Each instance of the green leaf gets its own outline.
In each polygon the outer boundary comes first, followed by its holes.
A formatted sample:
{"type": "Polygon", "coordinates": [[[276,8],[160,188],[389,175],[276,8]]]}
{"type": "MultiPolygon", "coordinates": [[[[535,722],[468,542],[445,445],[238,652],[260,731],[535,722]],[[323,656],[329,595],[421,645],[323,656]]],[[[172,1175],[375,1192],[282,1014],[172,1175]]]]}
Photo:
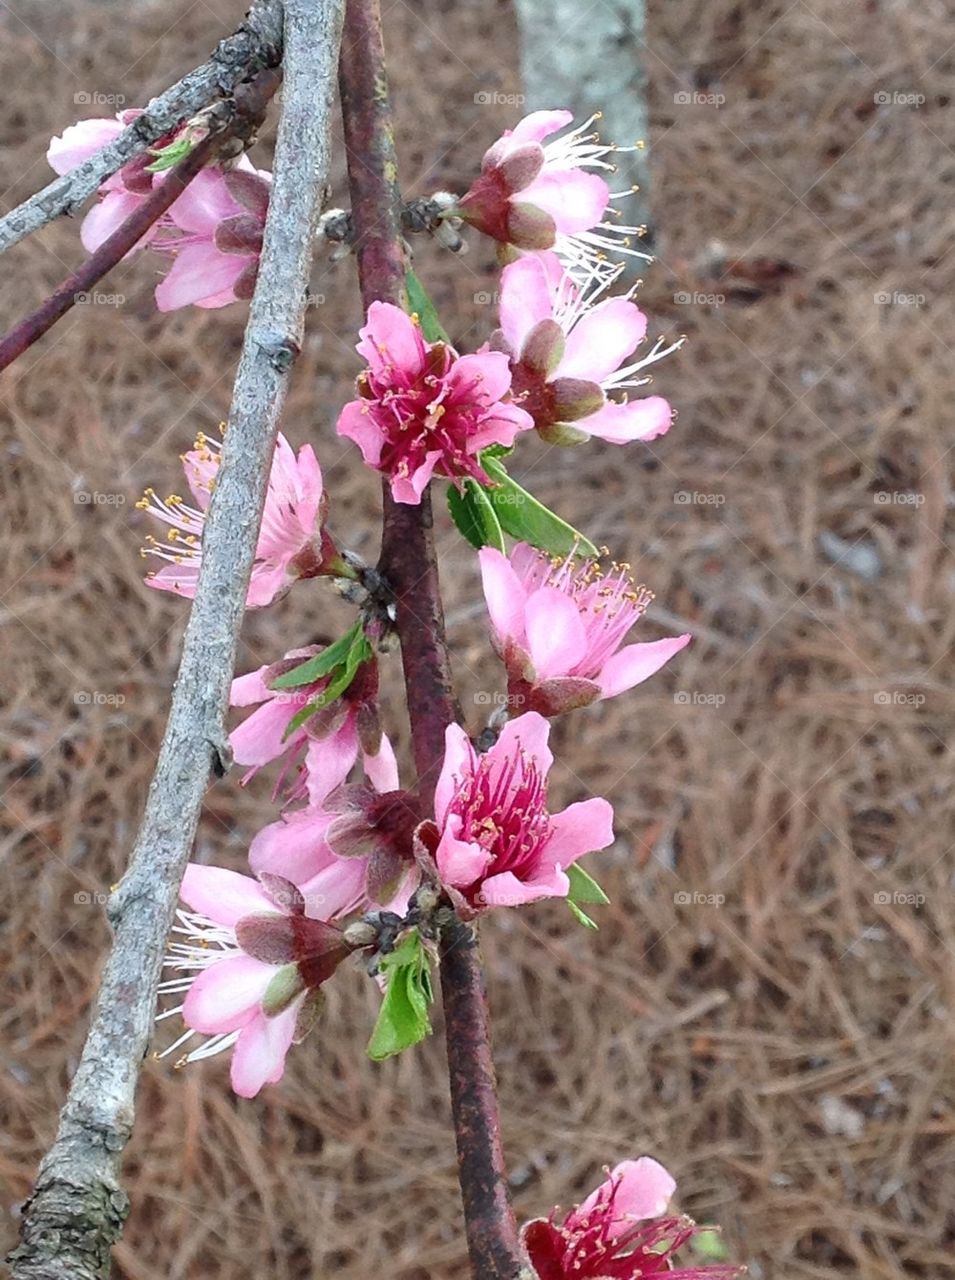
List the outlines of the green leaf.
{"type": "Polygon", "coordinates": [[[707,1228],[698,1232],[690,1241],[690,1250],[708,1261],[720,1261],[726,1259],[727,1251],[720,1232],[712,1228],[707,1228]]]}
{"type": "Polygon", "coordinates": [[[502,529],[488,491],[471,478],[464,481],[463,494],[453,484],[447,489],[449,510],[458,529],[475,548],[480,549],[485,546],[492,546],[504,553],[505,547],[502,529]]]}
{"type": "Polygon", "coordinates": [[[171,168],[185,158],[196,145],[197,140],[188,131],[162,149],[151,149],[151,154],[156,156],[154,162],[147,166],[146,171],[152,173],[162,172],[171,168]]]}
{"type": "Polygon", "coordinates": [[[409,269],[406,275],[406,286],[410,311],[417,315],[423,335],[429,343],[442,342],[450,345],[450,340],[439,319],[434,305],[416,273],[409,269]]]}
{"type": "Polygon", "coordinates": [[[377,1062],[392,1056],[419,1042],[432,1032],[428,1008],[433,998],[429,959],[417,929],[411,929],[395,949],[381,958],[380,971],[385,975],[386,987],[376,1024],[367,1048],[368,1055],[377,1062]]]}
{"type": "Polygon", "coordinates": [[[510,477],[501,461],[483,450],[481,457],[482,466],[496,486],[486,491],[501,527],[512,536],[553,555],[579,554],[583,556],[598,556],[598,548],[576,529],[547,508],[510,477]]]}
{"type": "Polygon", "coordinates": [[[291,719],[283,737],[284,741],[314,714],[332,703],[351,685],[360,666],[373,656],[371,647],[359,626],[345,661],[334,668],[331,673],[331,677],[325,688],[312,699],[291,719]]]}
{"type": "Polygon", "coordinates": [[[598,925],[572,901],[568,897],[567,904],[578,923],[589,929],[598,930],[598,925]]]}
{"type": "Polygon", "coordinates": [[[596,881],[576,862],[565,869],[570,882],[569,898],[576,903],[602,905],[609,905],[610,899],[596,881]]]}
{"type": "Polygon", "coordinates": [[[290,671],[272,681],[270,687],[274,689],[283,689],[292,688],[311,683],[327,675],[337,666],[346,662],[358,636],[362,634],[361,622],[357,622],[342,637],[320,653],[315,655],[290,671]]]}

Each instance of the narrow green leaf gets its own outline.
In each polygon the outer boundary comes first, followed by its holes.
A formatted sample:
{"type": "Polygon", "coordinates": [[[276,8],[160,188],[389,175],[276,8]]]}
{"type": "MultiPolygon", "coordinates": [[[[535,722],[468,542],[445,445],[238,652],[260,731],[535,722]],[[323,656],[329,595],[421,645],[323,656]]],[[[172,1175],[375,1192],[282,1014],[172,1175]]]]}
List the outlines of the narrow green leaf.
{"type": "Polygon", "coordinates": [[[570,882],[569,898],[576,903],[600,905],[607,905],[611,901],[598,883],[578,864],[574,863],[565,869],[570,882]]]}
{"type": "Polygon", "coordinates": [[[568,897],[567,904],[578,923],[589,929],[598,930],[598,925],[572,901],[568,897]]]}
{"type": "Polygon", "coordinates": [[[151,164],[146,167],[146,171],[152,173],[161,172],[171,168],[180,161],[186,157],[195,146],[197,139],[190,136],[188,131],[178,139],[163,148],[151,152],[156,158],[151,164]]]}
{"type": "Polygon", "coordinates": [[[519,485],[507,472],[502,462],[483,451],[481,457],[482,465],[496,486],[486,491],[501,527],[510,535],[553,555],[567,555],[575,553],[585,556],[598,556],[598,549],[585,536],[545,506],[519,485]]]}
{"type": "Polygon", "coordinates": [[[362,629],[360,622],[356,622],[344,635],[321,652],[306,660],[300,665],[271,682],[271,689],[281,689],[292,688],[311,683],[327,675],[337,666],[346,661],[362,629]]]}
{"type": "Polygon", "coordinates": [[[381,958],[380,969],[386,980],[386,987],[376,1024],[367,1048],[368,1056],[377,1061],[390,1057],[423,1040],[432,1031],[428,1010],[433,997],[428,956],[417,930],[412,928],[393,951],[381,958]]]}
{"type": "Polygon", "coordinates": [[[708,1228],[698,1232],[690,1241],[690,1249],[699,1256],[709,1261],[717,1262],[727,1259],[727,1250],[720,1233],[717,1229],[708,1228]]]}
{"type": "Polygon", "coordinates": [[[463,494],[453,485],[447,489],[449,510],[456,525],[465,538],[477,549],[487,546],[494,547],[503,553],[505,546],[502,529],[488,492],[474,480],[466,479],[463,494]]]}
{"type": "Polygon", "coordinates": [[[361,664],[373,656],[371,647],[363,633],[359,630],[353,638],[352,644],[345,661],[334,668],[331,673],[331,677],[326,687],[305,705],[290,721],[283,737],[284,741],[314,714],[332,703],[351,685],[361,664]]]}
{"type": "Polygon", "coordinates": [[[415,272],[409,269],[406,275],[406,286],[410,311],[417,315],[423,335],[428,342],[443,342],[450,345],[450,340],[439,319],[435,306],[415,272]]]}

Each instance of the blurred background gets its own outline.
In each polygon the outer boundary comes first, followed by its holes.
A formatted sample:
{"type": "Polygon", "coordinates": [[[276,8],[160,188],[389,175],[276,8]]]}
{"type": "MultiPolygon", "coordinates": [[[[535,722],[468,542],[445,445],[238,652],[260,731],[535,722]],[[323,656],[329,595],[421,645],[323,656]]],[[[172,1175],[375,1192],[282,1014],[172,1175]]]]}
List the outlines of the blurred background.
{"type": "MultiPolygon", "coordinates": [[[[504,1125],[517,1209],[524,1218],[579,1200],[618,1159],[651,1152],[675,1172],[681,1209],[723,1225],[728,1253],[759,1279],[939,1277],[953,1273],[953,766],[952,347],[953,26],[944,0],[648,0],[644,39],[633,38],[633,85],[646,81],[654,263],[640,292],[652,334],[688,335],[684,350],[658,368],[654,384],[680,411],[672,432],[649,447],[520,448],[518,476],[622,559],[657,593],[642,639],[690,629],[696,642],[636,694],[577,713],[556,725],[559,801],[606,793],[616,805],[618,844],[591,865],[613,898],[595,934],[577,929],[561,903],[493,916],[484,931],[504,1125]]],[[[226,417],[246,307],[157,315],[151,293],[163,263],[147,254],[123,265],[0,382],[0,580],[3,1061],[0,1067],[0,1176],[9,1241],[76,1061],[108,934],[101,903],[125,865],[155,759],[188,606],[143,587],[139,545],[151,526],[134,505],[144,485],[180,490],[179,453],[226,417]]],[[[285,1080],[249,1103],[230,1095],[224,1056],[177,1073],[169,1060],[146,1063],[126,1169],[133,1210],[115,1261],[122,1280],[452,1278],[466,1268],[441,1036],[381,1067],[363,1056],[378,996],[357,971],[336,978],[321,1028],[290,1060],[285,1080]]],[[[139,104],[194,65],[242,18],[230,0],[10,1],[0,7],[3,208],[47,182],[46,142],[73,120],[139,104]]],[[[465,189],[485,147],[524,112],[516,14],[509,3],[384,2],[405,195],[465,189]]],[[[352,347],[360,317],[353,262],[321,262],[284,428],[293,443],[316,442],[332,496],[331,527],[341,543],[374,558],[379,487],[332,428],[359,364],[352,347]]],[[[462,705],[475,732],[503,675],[490,650],[474,559],[440,510],[439,541],[462,705]]],[[[495,325],[493,254],[474,239],[463,260],[419,241],[416,264],[456,341],[473,350],[495,325]]],[[[304,587],[246,621],[239,671],[340,631],[349,612],[324,589],[304,587]]],[[[82,257],[75,224],[63,221],[7,253],[0,282],[4,328],[39,301],[82,257]]],[[[275,814],[264,775],[243,791],[234,775],[210,789],[196,856],[240,869],[252,834],[275,814]]],[[[388,727],[406,758],[408,733],[390,672],[388,727]]],[[[340,147],[333,204],[347,204],[340,147]]],[[[626,26],[628,4],[596,0],[626,26]]],[[[270,134],[253,156],[269,165],[270,134]]]]}

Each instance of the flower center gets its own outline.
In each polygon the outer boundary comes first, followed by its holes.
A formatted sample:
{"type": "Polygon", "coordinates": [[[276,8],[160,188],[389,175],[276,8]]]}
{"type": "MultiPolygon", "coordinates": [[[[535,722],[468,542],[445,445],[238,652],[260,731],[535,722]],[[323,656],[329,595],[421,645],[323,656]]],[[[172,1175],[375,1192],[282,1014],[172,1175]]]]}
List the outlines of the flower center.
{"type": "Polygon", "coordinates": [[[452,804],[452,810],[462,818],[462,838],[476,842],[492,856],[483,878],[510,870],[519,879],[534,864],[538,851],[552,829],[547,806],[547,790],[545,778],[532,760],[520,752],[502,764],[489,756],[480,757],[472,773],[463,782],[452,804]]]}

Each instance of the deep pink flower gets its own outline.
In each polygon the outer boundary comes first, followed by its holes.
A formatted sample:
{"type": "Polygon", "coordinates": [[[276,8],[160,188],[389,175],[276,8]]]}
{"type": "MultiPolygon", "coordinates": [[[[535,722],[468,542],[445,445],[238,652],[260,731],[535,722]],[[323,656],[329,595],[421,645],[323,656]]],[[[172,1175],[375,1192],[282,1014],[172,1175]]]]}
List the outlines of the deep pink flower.
{"type": "Polygon", "coordinates": [[[357,348],[369,366],[356,383],[360,398],[345,405],[338,421],[337,433],[358,443],[367,464],[389,476],[394,501],[417,505],[433,473],[458,481],[470,475],[485,485],[489,480],[479,464],[479,452],[493,443],[511,445],[517,433],[533,425],[530,416],[507,399],[511,378],[506,355],[490,352],[460,356],[444,343],[426,343],[419,327],[401,308],[377,301],[371,305],[357,348]]]}
{"type": "Polygon", "coordinates": [[[184,1056],[182,1063],[195,1061],[232,1048],[231,1078],[234,1091],[242,1097],[254,1097],[264,1084],[277,1082],[283,1074],[286,1054],[307,1033],[317,1012],[317,991],[350,952],[339,929],[328,923],[316,899],[281,877],[263,876],[260,881],[221,868],[189,864],[180,893],[189,910],[180,910],[174,932],[187,940],[171,942],[166,967],[187,975],[170,979],[160,986],[161,994],[184,994],[182,1004],[160,1016],[180,1013],[188,1029],[165,1053],[172,1052],[198,1033],[212,1038],[184,1056]]]}
{"type": "Polygon", "coordinates": [[[362,750],[366,775],[390,780],[395,769],[393,749],[381,729],[377,710],[378,670],[375,658],[362,663],[351,685],[325,708],[317,710],[289,734],[290,722],[329,685],[329,677],[292,689],[272,689],[272,682],[321,651],[319,645],[291,651],[279,662],[267,665],[233,680],[229,704],[238,707],[259,706],[229,735],[235,761],[250,768],[241,780],[244,785],[260,768],[284,756],[285,761],[276,786],[276,795],[290,777],[288,797],[291,801],[308,794],[311,805],[320,805],[327,795],[345,781],[362,750]]]}
{"type": "Polygon", "coordinates": [[[614,220],[604,221],[614,199],[605,180],[587,169],[613,170],[606,157],[620,148],[601,143],[596,133],[587,132],[597,116],[559,137],[552,137],[572,122],[573,114],[565,109],[532,112],[493,144],[484,155],[481,172],[464,197],[449,207],[446,216],[460,217],[502,244],[529,251],[555,249],[573,272],[606,263],[607,251],[648,258],[633,246],[640,229],[618,225],[614,220]]]}
{"type": "Polygon", "coordinates": [[[176,254],[172,267],[155,292],[158,310],[165,312],[189,305],[217,309],[237,300],[251,298],[256,279],[270,192],[270,174],[254,170],[247,160],[244,165],[225,172],[214,168],[204,170],[193,180],[169,210],[172,234],[153,244],[155,249],[176,254]]]}
{"type": "Polygon", "coordinates": [[[686,1217],[663,1216],[676,1186],[671,1176],[659,1163],[647,1157],[620,1163],[587,1199],[558,1222],[556,1209],[549,1219],[536,1219],[525,1226],[522,1233],[525,1249],[539,1280],[637,1280],[658,1275],[677,1280],[730,1280],[740,1274],[741,1268],[723,1265],[677,1266],[674,1254],[701,1229],[686,1217]]]}
{"type": "MultiPolygon", "coordinates": [[[[283,434],[278,434],[247,599],[248,608],[268,605],[299,578],[347,572],[331,539],[323,527],[327,506],[319,464],[311,445],[303,445],[296,456],[283,434]]],[[[156,556],[168,562],[165,567],[146,576],[147,585],[193,599],[202,560],[202,536],[208,508],[220,463],[220,444],[200,433],[192,450],[181,456],[187,481],[197,506],[187,505],[178,494],[161,501],[151,488],[136,505],[171,526],[165,544],[150,536],[142,554],[156,556]]]]}
{"type": "Polygon", "coordinates": [[[486,546],[479,554],[484,592],[494,632],[494,642],[505,663],[512,705],[550,715],[624,692],[647,679],[690,642],[690,634],[620,647],[625,637],[654,597],[643,587],[635,587],[627,565],[613,565],[605,574],[595,560],[553,559],[521,542],[507,556],[486,546]]]}
{"type": "Polygon", "coordinates": [[[559,443],[576,442],[595,435],[614,444],[656,439],[670,428],[673,410],[659,395],[628,400],[628,392],[649,382],[642,370],[682,344],[665,347],[661,340],[639,360],[628,359],[646,336],[647,318],[629,297],[603,297],[616,275],[591,273],[583,288],[572,282],[553,253],[525,257],[507,266],[502,273],[500,309],[501,333],[495,341],[508,352],[512,362],[512,387],[516,400],[534,417],[534,424],[544,437],[559,443]]]}
{"type": "Polygon", "coordinates": [[[566,897],[570,886],[565,869],[585,854],[607,847],[613,840],[611,804],[599,797],[572,804],[560,813],[550,814],[547,803],[547,775],[554,759],[548,747],[549,723],[533,711],[507,722],[494,746],[479,756],[461,726],[449,725],[446,731],[446,752],[435,795],[435,814],[439,837],[433,857],[442,883],[471,908],[519,905],[546,897],[566,897]]]}

